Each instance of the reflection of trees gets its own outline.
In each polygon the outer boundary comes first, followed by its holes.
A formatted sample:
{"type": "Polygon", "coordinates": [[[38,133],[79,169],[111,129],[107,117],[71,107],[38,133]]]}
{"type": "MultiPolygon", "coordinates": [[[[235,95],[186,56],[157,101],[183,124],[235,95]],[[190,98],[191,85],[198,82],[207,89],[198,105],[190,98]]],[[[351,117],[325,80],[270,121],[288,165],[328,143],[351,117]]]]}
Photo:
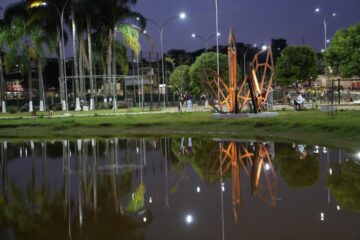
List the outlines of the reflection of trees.
{"type": "MultiPolygon", "coordinates": [[[[76,239],[144,239],[144,234],[139,230],[152,222],[152,212],[144,206],[143,194],[145,190],[142,183],[137,200],[142,199],[142,208],[129,212],[122,211],[122,202],[128,203],[131,198],[131,187],[134,168],[134,164],[126,158],[125,163],[120,163],[119,153],[120,145],[117,139],[105,140],[105,157],[100,159],[99,141],[93,140],[89,141],[83,140],[74,142],[64,141],[60,142],[63,159],[63,184],[62,189],[58,189],[49,183],[47,177],[52,174],[46,172],[46,161],[48,154],[47,143],[31,143],[32,149],[29,177],[26,189],[12,183],[7,191],[7,182],[13,182],[12,177],[8,175],[6,147],[1,142],[2,174],[2,187],[4,191],[0,197],[0,236],[9,230],[15,239],[67,239],[71,238],[76,239]],[[36,163],[41,160],[41,174],[37,172],[36,163]],[[41,182],[37,189],[36,182],[41,182]],[[35,180],[35,176],[41,177],[35,180]]],[[[145,139],[143,142],[145,150],[145,139]]],[[[59,143],[53,144],[59,146],[59,143]]]]}
{"type": "Polygon", "coordinates": [[[311,155],[307,154],[304,158],[304,155],[298,152],[291,148],[287,145],[277,145],[277,153],[276,163],[280,170],[281,175],[284,180],[289,187],[296,188],[300,188],[314,185],[318,181],[319,177],[320,167],[318,159],[316,155],[311,155]]]}
{"type": "Polygon", "coordinates": [[[64,224],[60,224],[55,220],[63,218],[61,217],[62,211],[61,195],[57,193],[53,194],[49,191],[49,187],[44,185],[40,191],[33,191],[30,182],[24,193],[12,182],[10,185],[11,202],[7,203],[2,202],[0,208],[0,229],[10,228],[17,233],[19,237],[36,239],[40,237],[48,234],[49,227],[55,227],[65,229],[64,224]]]}
{"type": "Polygon", "coordinates": [[[179,170],[184,169],[187,164],[191,164],[195,172],[204,180],[208,183],[214,183],[219,180],[214,176],[208,176],[206,166],[210,157],[215,161],[216,157],[213,153],[218,148],[219,144],[209,139],[194,139],[192,142],[192,149],[191,153],[187,151],[182,151],[182,149],[187,147],[187,139],[172,139],[171,150],[172,154],[175,156],[178,161],[174,166],[179,170]]]}
{"type": "Polygon", "coordinates": [[[348,161],[340,164],[338,163],[331,163],[331,167],[333,170],[333,174],[328,176],[327,187],[329,188],[341,207],[347,209],[356,211],[360,211],[360,165],[353,161],[348,161]]]}

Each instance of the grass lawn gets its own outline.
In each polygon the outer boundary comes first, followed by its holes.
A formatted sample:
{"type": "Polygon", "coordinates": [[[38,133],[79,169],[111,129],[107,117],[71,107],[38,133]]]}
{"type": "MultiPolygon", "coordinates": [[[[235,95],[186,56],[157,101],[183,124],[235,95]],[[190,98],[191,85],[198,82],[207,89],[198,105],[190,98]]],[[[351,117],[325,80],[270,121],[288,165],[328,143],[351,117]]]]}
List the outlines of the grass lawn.
{"type": "Polygon", "coordinates": [[[231,137],[298,142],[331,146],[355,150],[360,148],[360,111],[340,111],[331,115],[327,113],[312,111],[305,111],[301,112],[280,112],[280,116],[272,118],[246,119],[213,119],[212,114],[207,112],[181,113],[169,113],[138,115],[104,116],[53,118],[20,119],[0,120],[0,138],[16,138],[20,139],[27,138],[76,138],[99,137],[128,136],[171,136],[184,135],[218,137],[230,138],[231,137]]]}

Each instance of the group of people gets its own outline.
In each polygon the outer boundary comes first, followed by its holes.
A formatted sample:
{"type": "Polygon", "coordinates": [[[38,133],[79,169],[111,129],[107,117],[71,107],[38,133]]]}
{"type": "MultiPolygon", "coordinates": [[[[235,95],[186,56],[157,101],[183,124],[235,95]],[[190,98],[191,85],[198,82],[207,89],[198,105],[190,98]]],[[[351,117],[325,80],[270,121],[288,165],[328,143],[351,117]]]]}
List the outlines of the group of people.
{"type": "Polygon", "coordinates": [[[192,107],[192,96],[190,92],[186,92],[184,95],[179,92],[178,93],[178,111],[180,112],[184,111],[181,109],[183,109],[184,101],[186,105],[186,111],[191,111],[192,107]]]}

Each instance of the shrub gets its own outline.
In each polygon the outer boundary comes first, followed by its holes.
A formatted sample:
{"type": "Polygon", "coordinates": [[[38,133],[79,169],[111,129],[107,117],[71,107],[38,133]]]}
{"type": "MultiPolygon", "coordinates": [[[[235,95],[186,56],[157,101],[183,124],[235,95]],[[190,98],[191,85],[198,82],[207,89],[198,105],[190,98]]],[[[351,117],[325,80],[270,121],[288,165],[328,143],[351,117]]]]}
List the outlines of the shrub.
{"type": "Polygon", "coordinates": [[[9,114],[10,113],[12,114],[17,113],[17,108],[15,106],[12,106],[8,107],[9,114]]]}

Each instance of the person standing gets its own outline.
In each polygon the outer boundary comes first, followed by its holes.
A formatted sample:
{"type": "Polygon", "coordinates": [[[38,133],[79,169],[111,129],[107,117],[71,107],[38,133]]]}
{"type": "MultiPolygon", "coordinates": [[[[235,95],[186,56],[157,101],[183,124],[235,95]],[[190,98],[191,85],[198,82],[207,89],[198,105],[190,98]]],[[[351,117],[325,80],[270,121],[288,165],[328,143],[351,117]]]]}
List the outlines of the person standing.
{"type": "Polygon", "coordinates": [[[192,107],[192,97],[190,92],[188,92],[186,98],[187,111],[191,111],[192,107]]]}

